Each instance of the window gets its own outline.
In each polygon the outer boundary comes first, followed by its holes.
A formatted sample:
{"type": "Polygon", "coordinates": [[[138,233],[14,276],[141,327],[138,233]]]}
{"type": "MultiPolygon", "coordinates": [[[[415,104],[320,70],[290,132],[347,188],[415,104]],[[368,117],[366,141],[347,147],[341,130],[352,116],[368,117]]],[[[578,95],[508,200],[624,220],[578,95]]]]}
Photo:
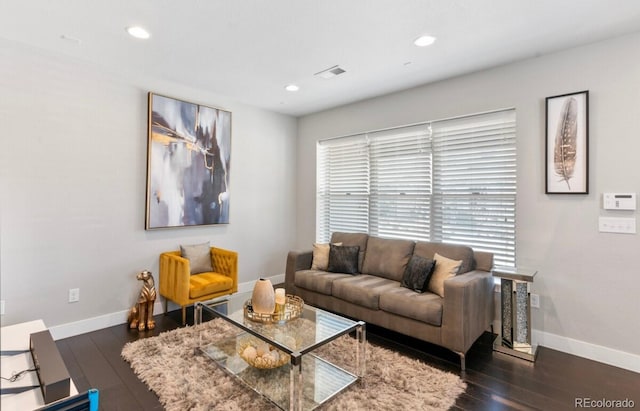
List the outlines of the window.
{"type": "Polygon", "coordinates": [[[327,242],[334,231],[363,232],[382,237],[432,241],[469,245],[476,250],[493,252],[496,265],[515,266],[515,220],[516,176],[515,110],[499,111],[320,141],[317,152],[317,242],[327,242]]]}

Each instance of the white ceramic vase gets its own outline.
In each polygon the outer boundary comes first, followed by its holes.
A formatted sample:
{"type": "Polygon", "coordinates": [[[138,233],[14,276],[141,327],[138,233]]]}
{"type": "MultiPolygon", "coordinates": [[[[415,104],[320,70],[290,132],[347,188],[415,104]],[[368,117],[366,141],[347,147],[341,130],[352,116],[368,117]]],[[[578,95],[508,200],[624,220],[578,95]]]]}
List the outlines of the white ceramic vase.
{"type": "Polygon", "coordinates": [[[275,294],[274,289],[270,280],[261,278],[255,283],[252,295],[251,303],[254,312],[259,313],[270,314],[274,312],[275,308],[275,294]]]}

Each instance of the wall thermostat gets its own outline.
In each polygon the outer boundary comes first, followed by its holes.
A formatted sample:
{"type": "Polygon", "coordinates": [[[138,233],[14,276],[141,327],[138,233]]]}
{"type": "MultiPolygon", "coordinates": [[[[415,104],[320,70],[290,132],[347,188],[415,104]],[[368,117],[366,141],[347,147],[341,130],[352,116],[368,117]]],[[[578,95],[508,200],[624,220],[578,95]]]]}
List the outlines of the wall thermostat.
{"type": "Polygon", "coordinates": [[[636,193],[603,193],[603,208],[609,210],[636,210],[636,193]]]}

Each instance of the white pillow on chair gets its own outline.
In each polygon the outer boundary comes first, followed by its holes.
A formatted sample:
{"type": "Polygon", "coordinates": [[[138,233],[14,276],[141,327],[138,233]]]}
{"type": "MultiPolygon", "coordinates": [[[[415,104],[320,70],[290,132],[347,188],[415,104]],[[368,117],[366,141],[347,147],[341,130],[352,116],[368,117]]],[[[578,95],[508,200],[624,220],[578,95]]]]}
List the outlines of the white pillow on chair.
{"type": "Polygon", "coordinates": [[[188,259],[190,263],[190,275],[206,272],[211,272],[213,271],[210,246],[209,241],[204,243],[191,245],[180,246],[181,254],[182,257],[188,259]]]}

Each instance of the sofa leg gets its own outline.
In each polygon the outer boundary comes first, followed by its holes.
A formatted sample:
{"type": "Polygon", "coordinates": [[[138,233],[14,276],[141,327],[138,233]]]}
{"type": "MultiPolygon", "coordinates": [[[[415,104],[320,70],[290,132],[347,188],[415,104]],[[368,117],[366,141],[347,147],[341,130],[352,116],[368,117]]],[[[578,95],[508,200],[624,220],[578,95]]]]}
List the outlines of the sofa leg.
{"type": "Polygon", "coordinates": [[[168,300],[166,297],[164,300],[164,315],[166,316],[168,313],[168,300]]]}
{"type": "Polygon", "coordinates": [[[464,372],[466,369],[465,354],[459,354],[460,358],[461,371],[464,372]]]}
{"type": "Polygon", "coordinates": [[[186,324],[186,306],[182,306],[182,325],[185,326],[186,324]]]}

